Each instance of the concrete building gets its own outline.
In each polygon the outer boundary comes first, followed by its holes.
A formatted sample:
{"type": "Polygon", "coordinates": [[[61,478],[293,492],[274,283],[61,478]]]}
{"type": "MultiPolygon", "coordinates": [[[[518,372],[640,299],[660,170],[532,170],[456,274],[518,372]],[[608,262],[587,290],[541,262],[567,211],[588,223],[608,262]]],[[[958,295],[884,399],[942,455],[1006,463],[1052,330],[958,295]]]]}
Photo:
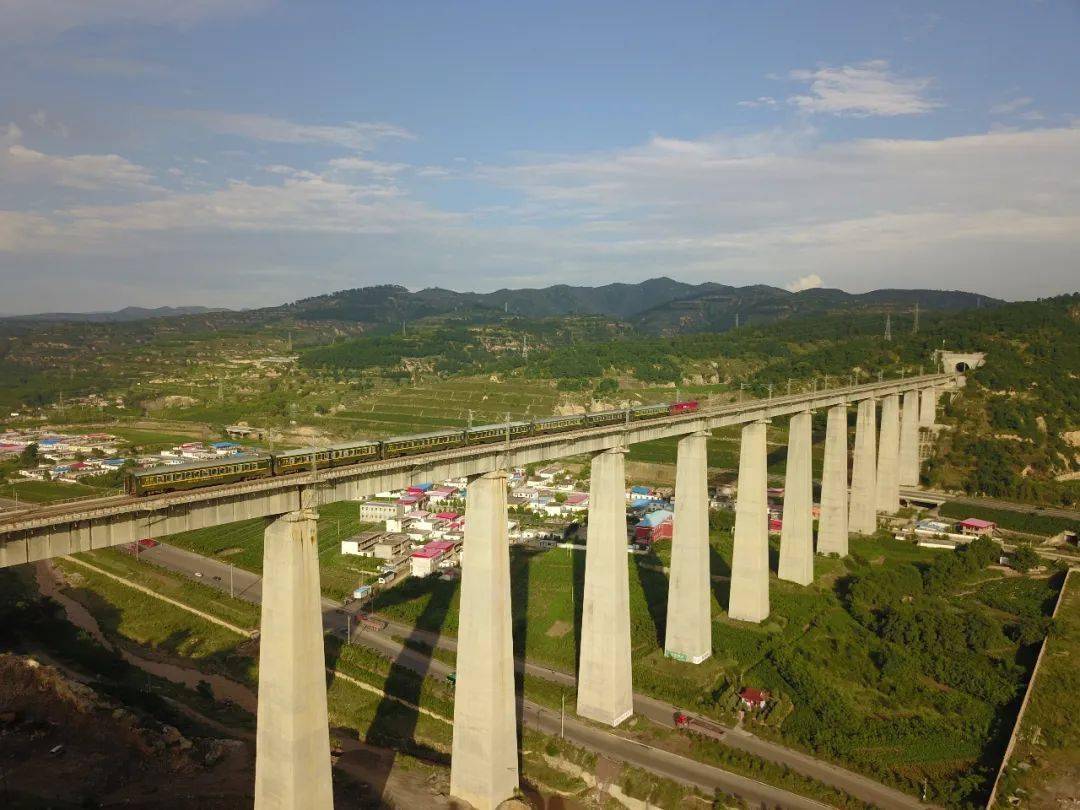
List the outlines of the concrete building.
{"type": "Polygon", "coordinates": [[[359,512],[359,518],[361,522],[379,522],[398,517],[404,513],[403,507],[395,503],[384,501],[366,501],[360,505],[359,512]]]}
{"type": "Polygon", "coordinates": [[[411,541],[407,535],[391,532],[384,532],[373,546],[373,553],[376,558],[386,560],[396,559],[407,553],[411,546],[411,541]]]}
{"type": "Polygon", "coordinates": [[[416,577],[424,577],[438,572],[444,562],[452,559],[458,549],[455,543],[450,541],[433,541],[414,551],[410,554],[411,574],[416,577]]]}

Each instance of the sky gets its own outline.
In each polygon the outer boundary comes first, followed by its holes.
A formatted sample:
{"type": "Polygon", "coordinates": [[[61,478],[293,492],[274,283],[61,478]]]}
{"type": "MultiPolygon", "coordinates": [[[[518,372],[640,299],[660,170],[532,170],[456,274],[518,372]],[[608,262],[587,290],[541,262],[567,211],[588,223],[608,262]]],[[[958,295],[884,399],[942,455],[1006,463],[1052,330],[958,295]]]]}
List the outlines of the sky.
{"type": "Polygon", "coordinates": [[[1009,299],[1034,299],[1080,288],[1080,1],[772,2],[379,2],[315,0],[0,0],[0,313],[111,310],[130,305],[254,307],[377,283],[469,290],[638,281],[653,277],[787,287],[964,289],[1009,299]]]}

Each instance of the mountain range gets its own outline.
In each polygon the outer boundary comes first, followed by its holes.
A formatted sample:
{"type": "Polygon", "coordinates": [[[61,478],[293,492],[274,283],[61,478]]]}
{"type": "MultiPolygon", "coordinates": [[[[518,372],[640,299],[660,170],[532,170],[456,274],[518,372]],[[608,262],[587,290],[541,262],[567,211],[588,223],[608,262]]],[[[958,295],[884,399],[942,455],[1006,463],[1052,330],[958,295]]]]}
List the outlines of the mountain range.
{"type": "Polygon", "coordinates": [[[766,285],[738,287],[715,283],[690,284],[662,277],[636,283],[616,283],[595,287],[562,285],[533,289],[504,289],[488,293],[462,292],[439,288],[428,288],[413,292],[399,285],[380,285],[339,291],[273,307],[236,311],[199,307],[126,308],[112,313],[52,313],[14,317],[19,321],[123,322],[195,315],[237,325],[287,320],[359,324],[369,329],[396,328],[402,323],[447,316],[488,320],[503,317],[540,318],[581,315],[606,317],[623,321],[644,332],[655,334],[726,330],[738,325],[759,325],[781,319],[829,312],[911,312],[916,305],[925,310],[957,310],[997,304],[1001,301],[974,293],[955,291],[890,289],[854,294],[837,289],[819,288],[796,292],[766,285]]]}

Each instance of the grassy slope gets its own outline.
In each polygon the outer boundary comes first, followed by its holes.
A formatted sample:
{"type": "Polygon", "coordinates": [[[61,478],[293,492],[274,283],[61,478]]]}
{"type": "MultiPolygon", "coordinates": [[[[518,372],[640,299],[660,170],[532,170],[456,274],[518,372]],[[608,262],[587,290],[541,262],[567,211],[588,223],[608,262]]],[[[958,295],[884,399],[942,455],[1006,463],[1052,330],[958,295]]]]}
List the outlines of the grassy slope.
{"type": "MultiPolygon", "coordinates": [[[[722,719],[731,719],[729,694],[744,685],[763,686],[782,696],[792,691],[765,658],[774,647],[795,647],[809,662],[816,679],[848,694],[861,717],[883,724],[916,722],[925,732],[897,733],[897,745],[851,764],[914,791],[923,778],[948,783],[961,779],[972,764],[996,750],[999,727],[990,721],[994,708],[971,695],[958,695],[951,701],[942,700],[941,686],[930,683],[920,686],[916,705],[892,696],[888,680],[879,673],[871,655],[879,643],[851,618],[832,589],[848,568],[842,560],[818,559],[816,585],[803,588],[773,579],[771,583],[772,616],[759,627],[728,620],[721,607],[727,604],[727,583],[713,582],[713,659],[693,668],[664,658],[661,648],[668,576],[652,569],[667,556],[662,545],[660,557],[631,557],[629,580],[635,689],[722,719]]],[[[581,590],[584,576],[584,553],[559,549],[544,553],[514,549],[511,560],[516,649],[525,649],[528,659],[572,671],[575,667],[575,620],[580,621],[581,590]]],[[[430,630],[457,633],[457,584],[431,580],[410,580],[377,596],[376,609],[385,615],[430,630]]],[[[914,546],[879,540],[855,540],[853,550],[865,560],[890,564],[927,561],[933,553],[914,546]]],[[[992,611],[974,595],[957,596],[959,606],[982,610],[999,623],[1015,620],[1021,608],[1008,599],[998,599],[992,611]]],[[[725,534],[713,537],[712,574],[724,576],[729,572],[730,538],[725,534]]],[[[785,739],[779,715],[759,733],[785,739]]],[[[1016,646],[993,652],[1009,661],[1017,655],[1016,646]]],[[[988,573],[988,580],[999,579],[1001,574],[988,573]]]]}
{"type": "Polygon", "coordinates": [[[999,788],[999,805],[1004,807],[1009,796],[1021,796],[1021,807],[1058,807],[1080,794],[1080,689],[1080,577],[1074,571],[1069,578],[1043,660],[1008,768],[999,788]]]}

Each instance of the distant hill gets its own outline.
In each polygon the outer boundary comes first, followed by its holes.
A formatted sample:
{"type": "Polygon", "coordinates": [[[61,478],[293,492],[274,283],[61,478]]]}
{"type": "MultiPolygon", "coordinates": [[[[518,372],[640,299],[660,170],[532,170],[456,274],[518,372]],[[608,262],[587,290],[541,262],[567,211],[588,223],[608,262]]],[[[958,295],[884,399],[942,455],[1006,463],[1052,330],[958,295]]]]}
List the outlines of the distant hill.
{"type": "Polygon", "coordinates": [[[331,320],[364,323],[375,327],[448,314],[497,316],[503,314],[536,318],[572,315],[601,315],[623,320],[648,333],[665,334],[700,331],[723,331],[734,327],[737,314],[741,325],[760,324],[795,316],[852,310],[909,312],[917,302],[921,310],[955,310],[1000,304],[999,300],[969,292],[926,290],[878,290],[856,295],[835,289],[813,289],[796,293],[766,285],[736,287],[708,282],[696,286],[662,277],[635,284],[618,283],[595,287],[560,285],[536,289],[505,289],[490,293],[465,293],[432,287],[414,293],[401,286],[385,285],[353,289],[297,301],[289,305],[256,311],[264,315],[281,314],[304,320],[331,320]]]}
{"type": "Polygon", "coordinates": [[[8,320],[55,322],[83,322],[92,323],[125,322],[149,319],[202,314],[228,311],[222,308],[213,308],[197,306],[147,308],[130,306],[113,312],[63,313],[45,313],[15,316],[4,316],[3,319],[8,320]]]}

